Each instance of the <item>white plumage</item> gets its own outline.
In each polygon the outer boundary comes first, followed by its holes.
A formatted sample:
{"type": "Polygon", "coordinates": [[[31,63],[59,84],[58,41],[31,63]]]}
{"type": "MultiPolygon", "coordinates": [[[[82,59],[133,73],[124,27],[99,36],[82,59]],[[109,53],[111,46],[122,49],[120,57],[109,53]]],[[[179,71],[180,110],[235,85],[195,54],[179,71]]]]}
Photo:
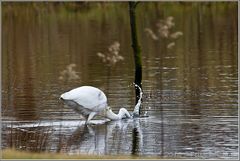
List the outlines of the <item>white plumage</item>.
{"type": "Polygon", "coordinates": [[[127,117],[131,117],[129,113],[125,108],[121,108],[118,115],[114,114],[111,109],[108,105],[107,102],[107,98],[105,94],[99,89],[91,86],[83,86],[74,89],[68,92],[62,94],[60,97],[66,104],[72,108],[77,112],[82,115],[87,119],[86,123],[90,121],[94,116],[105,110],[105,117],[106,117],[112,120],[116,120],[121,119],[127,117]]]}
{"type": "Polygon", "coordinates": [[[97,88],[90,86],[83,86],[74,89],[61,95],[61,98],[65,100],[73,101],[82,106],[90,110],[96,111],[102,111],[107,104],[107,98],[103,92],[97,88]],[[97,107],[99,108],[96,108],[97,107]]]}

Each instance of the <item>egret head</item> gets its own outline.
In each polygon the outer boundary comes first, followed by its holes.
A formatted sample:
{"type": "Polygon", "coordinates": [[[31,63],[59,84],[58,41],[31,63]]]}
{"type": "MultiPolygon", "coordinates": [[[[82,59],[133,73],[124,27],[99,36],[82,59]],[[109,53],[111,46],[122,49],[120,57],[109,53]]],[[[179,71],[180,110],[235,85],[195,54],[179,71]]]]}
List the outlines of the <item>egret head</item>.
{"type": "Polygon", "coordinates": [[[107,106],[106,109],[106,111],[108,111],[112,110],[110,106],[107,106]]]}

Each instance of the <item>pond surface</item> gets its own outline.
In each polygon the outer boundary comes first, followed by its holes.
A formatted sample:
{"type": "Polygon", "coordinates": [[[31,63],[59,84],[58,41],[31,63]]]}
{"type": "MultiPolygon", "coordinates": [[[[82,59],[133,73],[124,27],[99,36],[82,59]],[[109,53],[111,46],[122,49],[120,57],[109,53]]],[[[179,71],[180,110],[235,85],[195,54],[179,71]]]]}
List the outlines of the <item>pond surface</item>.
{"type": "Polygon", "coordinates": [[[138,27],[139,38],[142,50],[143,76],[143,96],[142,111],[148,113],[149,117],[143,118],[128,119],[117,121],[109,121],[102,118],[95,118],[92,125],[85,126],[82,118],[71,109],[57,100],[61,94],[73,88],[84,85],[91,85],[102,89],[107,95],[109,104],[115,113],[123,106],[130,111],[134,109],[135,96],[132,84],[134,80],[134,65],[131,44],[130,29],[127,3],[26,3],[13,3],[3,2],[2,9],[2,123],[2,148],[14,147],[18,149],[36,151],[61,152],[69,154],[126,155],[166,158],[179,158],[238,159],[238,100],[237,35],[237,2],[193,3],[140,3],[137,9],[138,27]],[[145,29],[150,28],[156,32],[156,23],[160,20],[170,16],[173,16],[175,25],[170,32],[180,31],[184,34],[174,41],[175,45],[171,48],[166,47],[171,41],[167,39],[153,40],[146,34],[145,29]],[[125,58],[111,66],[100,59],[96,54],[107,52],[109,46],[116,41],[120,42],[120,49],[119,54],[125,58]],[[75,64],[71,72],[77,77],[70,79],[61,79],[61,74],[69,64],[75,64]]]}

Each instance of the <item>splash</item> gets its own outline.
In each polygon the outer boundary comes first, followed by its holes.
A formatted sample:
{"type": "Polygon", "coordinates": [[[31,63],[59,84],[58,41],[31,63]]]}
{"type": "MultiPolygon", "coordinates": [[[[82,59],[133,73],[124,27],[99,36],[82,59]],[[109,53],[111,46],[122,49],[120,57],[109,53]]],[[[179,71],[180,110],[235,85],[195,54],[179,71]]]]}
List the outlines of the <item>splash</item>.
{"type": "Polygon", "coordinates": [[[133,117],[138,117],[141,115],[139,113],[142,100],[142,96],[143,94],[142,90],[137,84],[133,83],[135,87],[137,87],[138,88],[140,92],[140,96],[137,103],[134,108],[133,115],[133,117]]]}

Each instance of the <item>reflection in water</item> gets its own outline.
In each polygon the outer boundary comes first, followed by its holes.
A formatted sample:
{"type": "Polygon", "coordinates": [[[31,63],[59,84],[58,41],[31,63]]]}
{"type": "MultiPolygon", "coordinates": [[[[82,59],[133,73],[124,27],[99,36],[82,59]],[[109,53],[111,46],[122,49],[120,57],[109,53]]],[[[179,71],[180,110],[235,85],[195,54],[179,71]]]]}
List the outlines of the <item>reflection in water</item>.
{"type": "Polygon", "coordinates": [[[196,117],[192,119],[186,119],[180,116],[175,115],[174,119],[171,115],[165,116],[164,123],[156,117],[151,116],[146,118],[140,118],[106,122],[103,120],[94,120],[94,125],[85,125],[83,121],[70,120],[68,121],[48,121],[40,123],[17,122],[12,122],[11,127],[7,122],[3,124],[4,131],[11,131],[10,135],[4,135],[3,139],[5,140],[3,146],[10,145],[22,150],[26,149],[34,151],[57,151],[72,154],[106,154],[147,155],[166,157],[197,157],[193,155],[198,155],[202,158],[210,158],[214,157],[227,158],[235,157],[237,154],[236,148],[238,147],[234,140],[234,131],[237,130],[237,126],[233,126],[237,120],[233,117],[224,119],[220,117],[215,118],[207,117],[203,119],[196,117]],[[164,125],[164,134],[163,132],[162,125],[164,125]],[[226,153],[230,153],[230,155],[226,155],[226,153]]]}
{"type": "Polygon", "coordinates": [[[140,120],[136,119],[138,120],[134,119],[133,124],[134,125],[132,131],[132,150],[131,154],[134,155],[140,154],[142,152],[143,142],[143,136],[139,121],[140,120]]]}
{"type": "Polygon", "coordinates": [[[139,42],[142,46],[143,60],[143,88],[144,92],[142,106],[150,117],[131,120],[124,120],[91,125],[87,127],[82,125],[83,120],[71,109],[62,105],[58,101],[59,95],[65,91],[84,85],[91,85],[99,88],[107,93],[108,101],[114,112],[125,106],[131,112],[134,107],[134,89],[128,85],[134,81],[133,59],[130,55],[131,50],[128,8],[127,3],[90,3],[84,4],[66,3],[21,3],[2,3],[2,75],[2,85],[3,148],[14,147],[18,149],[37,151],[65,152],[71,154],[81,153],[96,154],[110,154],[152,156],[176,158],[209,158],[238,159],[238,105],[237,18],[237,2],[223,3],[218,2],[206,3],[170,3],[156,2],[142,3],[138,7],[139,42]],[[176,31],[182,31],[183,35],[176,41],[175,46],[170,49],[167,48],[168,41],[154,41],[144,32],[145,28],[155,29],[157,20],[164,19],[170,16],[174,17],[176,31]],[[122,46],[119,54],[125,59],[110,67],[104,64],[96,55],[99,51],[106,51],[106,47],[116,41],[122,46]],[[79,78],[67,81],[59,80],[59,74],[70,64],[76,64],[73,74],[79,78]]]}
{"type": "Polygon", "coordinates": [[[108,122],[95,120],[94,124],[85,125],[84,121],[79,122],[75,121],[52,122],[36,123],[27,123],[19,124],[17,121],[15,125],[13,122],[11,126],[6,126],[6,131],[9,127],[9,129],[13,130],[10,136],[7,137],[8,142],[14,147],[22,147],[19,149],[26,149],[34,151],[41,151],[48,148],[51,149],[55,149],[57,146],[57,152],[77,153],[100,154],[104,154],[113,153],[118,154],[119,152],[111,151],[119,149],[116,147],[125,147],[131,148],[134,155],[142,153],[143,143],[143,136],[141,128],[139,119],[129,120],[124,120],[114,121],[108,122]],[[41,147],[37,146],[34,144],[29,144],[28,147],[25,141],[20,141],[14,137],[20,137],[25,135],[24,139],[29,139],[29,143],[30,142],[40,143],[41,147]],[[127,131],[133,131],[132,136],[127,131]],[[55,143],[49,146],[49,142],[55,143]],[[132,139],[132,144],[128,139],[132,139]],[[127,139],[125,137],[129,138],[127,139]]]}
{"type": "Polygon", "coordinates": [[[56,151],[71,154],[94,154],[101,155],[105,154],[110,155],[118,155],[116,154],[127,155],[155,156],[164,157],[184,157],[191,158],[195,157],[202,158],[230,158],[238,156],[237,150],[238,146],[234,140],[238,136],[234,135],[237,126],[233,126],[237,120],[233,117],[224,119],[220,117],[213,118],[211,117],[207,117],[203,119],[196,117],[192,119],[186,119],[180,116],[176,116],[176,114],[174,119],[171,115],[167,115],[162,123],[157,117],[138,118],[115,121],[93,120],[94,124],[90,125],[85,125],[83,121],[70,120],[66,121],[48,121],[40,123],[14,122],[8,127],[9,123],[3,123],[4,131],[11,131],[10,135],[4,135],[5,144],[3,146],[9,145],[11,143],[13,147],[17,147],[18,149],[36,151],[56,151]],[[164,125],[164,134],[163,132],[162,125],[164,125]]]}

